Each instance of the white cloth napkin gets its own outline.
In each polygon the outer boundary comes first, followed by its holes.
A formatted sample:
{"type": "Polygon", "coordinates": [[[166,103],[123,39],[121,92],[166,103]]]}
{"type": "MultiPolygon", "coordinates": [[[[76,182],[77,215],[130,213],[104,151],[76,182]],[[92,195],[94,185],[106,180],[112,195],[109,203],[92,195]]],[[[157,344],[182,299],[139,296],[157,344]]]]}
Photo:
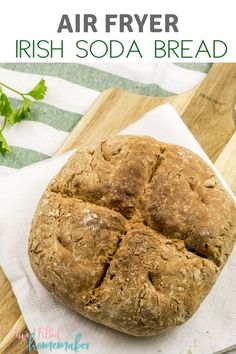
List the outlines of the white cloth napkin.
{"type": "MultiPolygon", "coordinates": [[[[122,334],[90,321],[68,309],[53,298],[44,288],[31,270],[27,253],[27,242],[32,218],[41,194],[50,180],[60,169],[72,153],[68,153],[59,157],[25,168],[7,178],[3,178],[0,183],[0,197],[1,201],[0,216],[0,253],[1,265],[11,283],[27,325],[31,333],[35,332],[37,344],[42,346],[42,342],[57,342],[58,338],[42,338],[42,332],[48,328],[55,332],[59,330],[59,341],[74,342],[77,333],[80,337],[80,352],[95,354],[108,354],[129,353],[141,354],[145,353],[180,354],[190,353],[197,354],[211,354],[216,351],[236,343],[236,248],[229,259],[213,289],[192,318],[184,324],[167,332],[154,337],[144,338],[136,338],[122,334]]],[[[126,129],[122,133],[126,134],[149,135],[163,141],[177,144],[187,147],[199,155],[214,168],[207,157],[174,109],[167,104],[156,108],[147,114],[143,118],[126,129]]],[[[40,354],[76,352],[72,348],[67,350],[57,349],[38,349],[40,354]]],[[[224,185],[229,189],[223,180],[224,185]]]]}

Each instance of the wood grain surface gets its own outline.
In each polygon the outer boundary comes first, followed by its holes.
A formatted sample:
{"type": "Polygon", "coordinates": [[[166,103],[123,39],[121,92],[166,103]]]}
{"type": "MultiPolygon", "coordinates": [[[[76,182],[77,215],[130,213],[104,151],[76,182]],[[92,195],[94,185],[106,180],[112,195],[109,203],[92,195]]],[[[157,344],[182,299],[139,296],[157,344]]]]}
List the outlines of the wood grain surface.
{"type": "Polygon", "coordinates": [[[205,79],[201,84],[190,91],[179,95],[167,97],[154,97],[144,96],[116,88],[112,88],[103,92],[98,99],[74,129],[59,151],[63,152],[82,145],[98,141],[102,138],[114,135],[131,123],[143,116],[144,113],[159,105],[167,102],[172,104],[183,119],[193,134],[210,158],[215,161],[235,131],[235,125],[233,119],[233,112],[236,94],[236,64],[214,64],[205,79]]]}
{"type": "MultiPolygon", "coordinates": [[[[236,140],[235,125],[233,121],[233,109],[235,104],[236,90],[236,64],[214,64],[204,81],[192,90],[183,94],[167,97],[153,97],[143,96],[125,91],[117,88],[112,88],[104,91],[78,124],[59,150],[58,154],[88,143],[94,143],[102,138],[114,135],[122,129],[139,118],[145,113],[156,106],[167,102],[173,105],[208,155],[212,160],[233,189],[236,193],[236,140]]],[[[11,287],[2,270],[0,270],[0,353],[9,354],[19,354],[28,353],[27,342],[18,339],[14,334],[15,327],[22,333],[26,334],[28,331],[11,287]]]]}

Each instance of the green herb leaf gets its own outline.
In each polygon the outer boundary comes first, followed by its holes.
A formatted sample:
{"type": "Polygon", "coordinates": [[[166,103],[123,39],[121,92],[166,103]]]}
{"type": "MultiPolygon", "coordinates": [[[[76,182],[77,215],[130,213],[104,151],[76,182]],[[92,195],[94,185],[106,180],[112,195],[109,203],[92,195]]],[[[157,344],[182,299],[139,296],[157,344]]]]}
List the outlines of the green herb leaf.
{"type": "Polygon", "coordinates": [[[46,94],[47,88],[44,79],[41,79],[38,83],[32,90],[27,93],[23,93],[13,88],[2,82],[0,82],[0,116],[4,117],[2,127],[0,127],[0,154],[4,154],[8,151],[9,153],[11,150],[4,137],[3,132],[7,124],[14,125],[14,124],[23,120],[27,118],[30,112],[31,106],[33,102],[29,97],[29,96],[37,100],[42,100],[46,94]],[[11,103],[6,95],[3,91],[3,87],[19,95],[23,100],[21,104],[17,109],[13,109],[11,103]]]}
{"type": "Polygon", "coordinates": [[[0,115],[5,117],[9,116],[12,112],[12,109],[11,104],[7,97],[4,93],[1,93],[0,96],[0,115]]]}
{"type": "Polygon", "coordinates": [[[9,124],[13,126],[14,124],[23,120],[27,118],[29,114],[32,103],[32,101],[26,98],[25,97],[20,107],[13,111],[10,116],[7,117],[9,124]]]}
{"type": "Polygon", "coordinates": [[[26,94],[26,95],[30,96],[36,100],[42,100],[44,97],[47,91],[47,86],[46,88],[45,80],[43,79],[41,79],[35,87],[30,91],[26,94]]]}
{"type": "Polygon", "coordinates": [[[7,143],[2,133],[0,131],[0,153],[2,154],[6,154],[4,153],[9,152],[11,151],[10,147],[7,143]]]}

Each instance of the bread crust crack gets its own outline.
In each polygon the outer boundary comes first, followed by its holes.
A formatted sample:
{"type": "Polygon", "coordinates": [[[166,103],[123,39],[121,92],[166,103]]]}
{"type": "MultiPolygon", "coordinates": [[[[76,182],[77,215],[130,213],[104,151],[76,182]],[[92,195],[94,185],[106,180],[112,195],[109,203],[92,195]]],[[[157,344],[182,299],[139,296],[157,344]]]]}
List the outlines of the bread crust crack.
{"type": "Polygon", "coordinates": [[[29,255],[32,268],[45,287],[58,299],[86,317],[122,332],[137,336],[145,336],[154,335],[166,329],[181,324],[193,315],[214,284],[233,247],[236,231],[236,206],[207,165],[199,157],[182,147],[161,143],[148,137],[119,136],[102,142],[96,146],[86,147],[77,151],[68,161],[59,173],[50,183],[42,196],[33,220],[29,240],[29,255]]]}

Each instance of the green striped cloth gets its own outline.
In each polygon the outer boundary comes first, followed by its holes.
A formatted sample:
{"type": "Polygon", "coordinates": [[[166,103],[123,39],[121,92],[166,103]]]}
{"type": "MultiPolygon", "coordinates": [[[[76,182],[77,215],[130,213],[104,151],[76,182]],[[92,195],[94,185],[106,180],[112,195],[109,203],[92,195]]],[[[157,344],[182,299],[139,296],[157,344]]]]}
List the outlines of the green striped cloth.
{"type": "MultiPolygon", "coordinates": [[[[192,88],[203,79],[210,68],[212,64],[171,64],[167,63],[153,64],[110,64],[102,63],[86,65],[76,64],[43,63],[17,64],[1,63],[0,68],[0,81],[20,90],[26,92],[35,85],[39,78],[44,77],[48,88],[47,96],[43,102],[35,102],[30,115],[28,119],[16,125],[12,128],[7,127],[4,133],[8,142],[12,147],[12,152],[0,157],[0,177],[6,176],[18,169],[33,163],[43,160],[52,156],[94,101],[103,90],[112,87],[120,87],[141,94],[153,96],[165,96],[182,93],[192,88]]],[[[11,98],[13,104],[17,104],[17,97],[11,91],[6,92],[11,98]]]]}

